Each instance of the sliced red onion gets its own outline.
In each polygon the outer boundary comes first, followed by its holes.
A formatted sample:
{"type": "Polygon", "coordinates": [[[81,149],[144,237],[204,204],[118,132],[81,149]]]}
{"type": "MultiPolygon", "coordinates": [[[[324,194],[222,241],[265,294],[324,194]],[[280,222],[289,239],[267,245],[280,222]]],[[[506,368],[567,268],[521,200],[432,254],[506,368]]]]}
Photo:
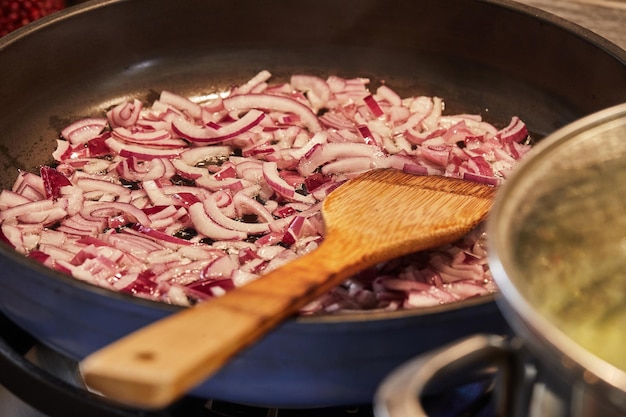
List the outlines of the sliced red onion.
{"type": "Polygon", "coordinates": [[[450,154],[450,150],[448,147],[441,145],[430,145],[421,148],[421,155],[425,160],[433,163],[442,167],[447,167],[450,154]]]}
{"type": "MultiPolygon", "coordinates": [[[[110,155],[111,152],[105,142],[110,136],[110,132],[105,132],[100,135],[90,140],[87,144],[87,157],[93,158],[97,158],[106,156],[110,155]]],[[[72,157],[72,155],[69,156],[72,157]]]]}
{"type": "Polygon", "coordinates": [[[528,136],[528,132],[525,124],[515,115],[511,120],[509,125],[505,128],[501,130],[498,134],[500,138],[504,143],[513,142],[521,142],[525,140],[528,136]]]}
{"type": "MultiPolygon", "coordinates": [[[[81,119],[64,129],[53,154],[58,168],[43,167],[38,175],[21,171],[11,189],[0,192],[0,239],[47,266],[92,283],[146,298],[185,305],[220,295],[317,248],[325,233],[319,207],[326,196],[350,177],[370,168],[389,167],[420,175],[447,175],[495,185],[503,181],[517,162],[529,149],[526,126],[516,117],[501,131],[474,114],[443,115],[444,103],[439,97],[401,97],[385,83],[371,94],[367,79],[294,75],[288,83],[268,85],[270,73],[262,70],[247,82],[204,103],[165,90],[149,109],[135,99],[124,101],[107,112],[107,118],[81,119]]],[[[446,303],[496,290],[488,270],[482,225],[458,242],[420,254],[417,258],[403,257],[363,271],[303,309],[303,314],[329,313],[346,309],[397,309],[446,303]]]]}
{"type": "Polygon", "coordinates": [[[203,204],[199,202],[189,206],[189,212],[191,220],[198,232],[212,239],[219,240],[242,240],[247,237],[247,233],[223,227],[216,223],[206,212],[203,204]]]}
{"type": "Polygon", "coordinates": [[[224,100],[224,107],[230,110],[235,109],[239,110],[258,109],[270,109],[274,111],[280,111],[297,115],[307,128],[312,132],[322,131],[322,128],[316,116],[310,108],[293,99],[286,97],[276,96],[265,94],[247,94],[245,95],[237,95],[229,97],[224,100]]]}
{"type": "Polygon", "coordinates": [[[23,204],[11,207],[4,210],[0,213],[0,220],[5,221],[18,218],[23,216],[27,216],[32,213],[47,213],[55,207],[55,203],[50,200],[41,200],[37,201],[33,201],[23,204]]]}
{"type": "Polygon", "coordinates": [[[148,166],[148,171],[143,177],[144,181],[150,180],[165,179],[170,179],[176,172],[176,168],[168,158],[154,158],[149,161],[148,166]]]}
{"type": "Polygon", "coordinates": [[[282,241],[288,245],[292,245],[296,243],[300,238],[302,234],[303,228],[306,218],[302,216],[294,216],[283,236],[282,241]]]}
{"type": "Polygon", "coordinates": [[[319,119],[322,124],[327,127],[337,129],[345,129],[350,130],[355,129],[355,121],[340,113],[324,113],[319,119]]]}
{"type": "Polygon", "coordinates": [[[238,215],[242,217],[246,214],[253,214],[260,218],[264,221],[269,223],[274,220],[273,216],[267,208],[256,200],[248,196],[244,192],[239,192],[234,195],[233,200],[234,205],[238,215]]]}
{"type": "Polygon", "coordinates": [[[181,96],[172,92],[163,90],[160,95],[160,102],[171,105],[177,109],[184,112],[193,118],[197,119],[201,118],[202,114],[202,107],[198,104],[191,101],[186,97],[181,96]]]}
{"type": "Polygon", "coordinates": [[[369,145],[377,146],[378,144],[375,137],[369,127],[365,125],[361,125],[357,127],[357,128],[362,137],[364,142],[369,145]]]}
{"type": "Polygon", "coordinates": [[[127,127],[133,125],[138,121],[143,105],[138,99],[133,99],[119,104],[107,112],[107,116],[109,123],[112,127],[119,127],[117,126],[127,127]]]}
{"type": "Polygon", "coordinates": [[[190,166],[195,166],[202,162],[209,162],[218,161],[227,158],[233,151],[232,146],[218,145],[213,146],[197,147],[187,149],[179,155],[181,159],[190,166]]]}
{"type": "Polygon", "coordinates": [[[87,143],[90,140],[98,136],[107,127],[108,123],[105,118],[85,118],[87,119],[82,119],[71,124],[61,131],[61,136],[73,145],[78,145],[87,143]]]}
{"type": "Polygon", "coordinates": [[[137,231],[157,240],[172,243],[178,245],[192,245],[195,243],[182,239],[180,239],[170,235],[148,227],[143,226],[139,223],[132,227],[137,231]]]}
{"type": "Polygon", "coordinates": [[[185,146],[184,142],[176,139],[172,139],[172,136],[170,132],[166,130],[162,130],[140,131],[141,130],[132,131],[124,127],[118,127],[112,130],[112,136],[116,138],[130,143],[145,144],[153,146],[175,148],[185,146]]]}
{"type": "Polygon", "coordinates": [[[278,171],[278,167],[276,162],[264,162],[262,171],[264,179],[271,188],[279,195],[294,201],[298,201],[310,204],[314,203],[315,201],[313,197],[309,195],[303,195],[296,192],[294,187],[286,182],[280,175],[278,171]]]}
{"type": "Polygon", "coordinates": [[[214,198],[210,197],[204,201],[204,209],[214,222],[225,228],[237,231],[245,232],[247,234],[263,234],[269,232],[269,226],[267,222],[263,223],[248,223],[241,221],[234,220],[225,215],[222,212],[218,206],[214,198]]]}
{"type": "Polygon", "coordinates": [[[373,116],[377,118],[382,116],[385,114],[376,100],[373,95],[369,95],[364,98],[364,100],[367,106],[372,113],[373,116]]]}
{"type": "Polygon", "coordinates": [[[184,151],[184,148],[152,148],[152,147],[121,143],[112,137],[105,140],[106,145],[113,151],[124,157],[134,157],[143,160],[150,160],[154,158],[174,158],[184,151]]]}
{"type": "Polygon", "coordinates": [[[73,235],[80,236],[95,236],[103,231],[107,224],[106,218],[98,219],[94,219],[91,221],[87,221],[80,216],[74,216],[63,219],[60,226],[55,229],[69,236],[73,235]]]}
{"type": "Polygon", "coordinates": [[[474,182],[481,183],[494,186],[499,185],[500,181],[499,179],[492,176],[486,176],[467,172],[463,174],[463,179],[474,182]]]}
{"type": "Polygon", "coordinates": [[[2,190],[0,193],[0,210],[5,210],[9,208],[32,202],[32,200],[22,195],[12,191],[8,190],[2,190]]]}
{"type": "Polygon", "coordinates": [[[167,206],[172,205],[176,206],[178,202],[173,196],[167,195],[163,192],[160,185],[156,181],[152,180],[147,180],[142,182],[142,188],[146,193],[148,197],[154,205],[161,206],[167,206]]]}
{"type": "Polygon", "coordinates": [[[324,165],[321,169],[322,174],[328,176],[332,175],[351,174],[359,173],[367,171],[373,168],[372,158],[368,157],[357,156],[337,160],[324,165]]]}
{"type": "Polygon", "coordinates": [[[40,174],[43,184],[45,191],[46,198],[51,199],[57,199],[61,194],[61,187],[68,186],[72,185],[68,178],[55,169],[47,166],[42,166],[40,169],[40,174]]]}
{"type": "Polygon", "coordinates": [[[330,143],[326,144],[316,145],[299,161],[298,170],[305,177],[311,175],[319,167],[331,161],[347,157],[364,157],[373,158],[382,153],[381,149],[375,146],[364,144],[344,143],[330,143]]]}
{"type": "Polygon", "coordinates": [[[236,192],[241,190],[252,184],[248,181],[237,178],[225,178],[220,180],[210,176],[204,176],[196,179],[195,182],[197,186],[204,188],[211,191],[217,191],[227,189],[236,192]]]}
{"type": "Polygon", "coordinates": [[[399,106],[402,105],[402,98],[392,89],[388,85],[383,84],[377,88],[376,93],[377,96],[395,106],[399,106]]]}
{"type": "Polygon", "coordinates": [[[12,191],[32,200],[44,199],[46,194],[43,180],[40,176],[27,172],[20,172],[12,187],[12,191]]]}
{"type": "Polygon", "coordinates": [[[248,131],[253,127],[259,124],[265,116],[263,112],[255,109],[251,109],[241,118],[234,122],[224,125],[217,129],[212,127],[203,126],[199,126],[187,120],[180,119],[176,120],[172,123],[172,127],[177,134],[184,138],[197,143],[208,144],[219,143],[248,131]]]}
{"type": "Polygon", "coordinates": [[[96,191],[101,192],[105,194],[112,194],[118,196],[130,194],[129,190],[121,185],[103,179],[87,178],[79,178],[76,182],[76,187],[80,188],[83,192],[96,191]]]}
{"type": "Polygon", "coordinates": [[[236,88],[232,93],[239,94],[248,94],[253,90],[259,85],[264,83],[271,78],[272,74],[266,70],[262,70],[244,84],[236,88]]]}
{"type": "Polygon", "coordinates": [[[110,217],[116,214],[122,213],[129,216],[128,221],[131,222],[137,222],[143,225],[149,226],[150,222],[149,219],[144,212],[131,204],[127,203],[109,202],[103,203],[93,203],[85,206],[81,211],[82,216],[88,219],[93,218],[97,219],[110,217]]]}
{"type": "Polygon", "coordinates": [[[307,98],[311,104],[312,107],[315,112],[319,109],[327,106],[331,96],[330,88],[325,80],[317,76],[297,74],[298,75],[292,75],[290,79],[290,83],[292,87],[298,90],[307,92],[307,98]]]}

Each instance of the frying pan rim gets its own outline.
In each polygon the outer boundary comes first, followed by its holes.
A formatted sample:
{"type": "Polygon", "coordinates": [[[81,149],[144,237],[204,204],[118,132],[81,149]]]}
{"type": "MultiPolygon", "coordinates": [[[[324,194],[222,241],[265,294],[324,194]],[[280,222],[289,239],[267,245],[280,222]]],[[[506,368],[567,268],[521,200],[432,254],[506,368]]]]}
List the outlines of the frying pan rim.
{"type": "MultiPolygon", "coordinates": [[[[318,315],[304,315],[294,317],[291,321],[304,324],[340,323],[344,324],[356,322],[401,319],[411,317],[433,315],[447,313],[463,308],[483,305],[494,301],[498,294],[491,293],[451,303],[428,307],[390,311],[380,309],[374,310],[352,311],[341,313],[318,315]]],[[[167,312],[177,312],[189,307],[171,304],[138,297],[128,294],[115,291],[80,280],[49,268],[34,260],[28,258],[16,251],[4,242],[0,242],[0,256],[8,258],[26,268],[32,269],[48,278],[53,278],[58,282],[67,287],[80,289],[103,297],[116,299],[120,301],[127,301],[139,306],[143,306],[167,312]]]]}
{"type": "MultiPolygon", "coordinates": [[[[595,32],[580,25],[544,10],[512,0],[471,0],[471,1],[490,4],[519,13],[525,14],[543,22],[560,28],[574,34],[606,52],[620,61],[626,64],[626,49],[621,48],[620,46],[595,32]]],[[[48,26],[70,18],[75,15],[86,13],[94,9],[103,8],[117,3],[121,3],[132,0],[90,0],[66,8],[50,15],[45,16],[0,38],[0,51],[14,42],[48,26]]]]}

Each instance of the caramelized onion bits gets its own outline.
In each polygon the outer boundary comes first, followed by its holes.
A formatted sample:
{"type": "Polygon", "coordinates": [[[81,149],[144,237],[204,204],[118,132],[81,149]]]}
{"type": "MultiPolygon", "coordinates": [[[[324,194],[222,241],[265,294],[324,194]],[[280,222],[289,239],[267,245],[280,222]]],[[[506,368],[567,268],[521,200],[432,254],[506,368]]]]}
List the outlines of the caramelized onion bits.
{"type": "MultiPolygon", "coordinates": [[[[483,120],[480,115],[461,114],[443,115],[444,103],[440,97],[403,97],[384,83],[371,92],[368,79],[294,74],[286,83],[270,84],[271,73],[263,70],[244,83],[204,101],[165,91],[150,105],[133,98],[120,103],[101,116],[74,121],[61,131],[53,157],[57,165],[42,167],[38,174],[20,171],[11,190],[0,192],[1,239],[34,261],[93,284],[145,298],[187,306],[220,295],[317,248],[325,235],[320,203],[336,187],[362,171],[388,166],[418,175],[445,175],[496,185],[505,179],[508,173],[529,149],[526,126],[517,116],[501,129],[483,120]]],[[[479,227],[454,244],[396,259],[359,273],[303,309],[301,314],[321,314],[351,310],[416,308],[442,304],[496,291],[487,265],[483,227],[479,227]]]]}

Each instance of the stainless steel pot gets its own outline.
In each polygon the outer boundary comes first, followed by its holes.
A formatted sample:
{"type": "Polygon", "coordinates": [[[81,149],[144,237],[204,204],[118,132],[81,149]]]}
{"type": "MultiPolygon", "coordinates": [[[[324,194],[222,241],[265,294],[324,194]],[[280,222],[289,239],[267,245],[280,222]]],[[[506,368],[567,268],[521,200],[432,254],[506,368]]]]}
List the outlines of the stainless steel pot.
{"type": "MultiPolygon", "coordinates": [[[[100,114],[111,105],[129,97],[150,101],[156,92],[167,90],[194,97],[244,82],[261,69],[269,69],[279,81],[296,72],[368,77],[385,81],[402,93],[443,96],[450,113],[481,113],[500,126],[516,114],[526,122],[536,138],[586,114],[626,100],[626,52],[588,31],[550,15],[507,0],[366,0],[266,1],[234,0],[96,0],[43,19],[0,40],[0,185],[8,187],[19,169],[32,170],[49,161],[60,129],[72,120],[100,114]]],[[[391,369],[412,357],[472,333],[509,331],[491,296],[424,310],[364,313],[289,320],[194,391],[195,395],[248,404],[297,407],[369,403],[378,383],[391,369]]],[[[50,347],[77,360],[120,337],[169,314],[178,308],[103,290],[51,271],[0,244],[0,308],[9,318],[50,347]]]]}
{"type": "Polygon", "coordinates": [[[477,367],[498,369],[498,411],[501,416],[622,416],[626,414],[626,277],[624,273],[626,224],[626,103],[588,116],[556,132],[538,145],[499,192],[488,223],[490,235],[490,266],[503,295],[497,303],[518,337],[511,340],[497,336],[477,335],[417,359],[390,375],[379,389],[377,396],[377,417],[413,417],[426,415],[417,398],[428,384],[450,380],[454,375],[477,367]]]}

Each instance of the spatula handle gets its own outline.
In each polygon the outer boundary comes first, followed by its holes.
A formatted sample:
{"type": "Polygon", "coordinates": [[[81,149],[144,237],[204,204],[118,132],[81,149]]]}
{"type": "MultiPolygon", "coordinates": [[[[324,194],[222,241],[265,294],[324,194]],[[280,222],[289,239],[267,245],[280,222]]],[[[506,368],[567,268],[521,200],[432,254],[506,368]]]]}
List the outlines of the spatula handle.
{"type": "Polygon", "coordinates": [[[278,323],[296,312],[302,307],[347,278],[353,271],[343,268],[350,260],[328,238],[318,249],[242,287],[223,296],[200,304],[148,326],[94,353],[81,363],[81,370],[88,386],[112,399],[126,404],[143,408],[160,408],[170,403],[215,372],[240,350],[258,340],[278,323]]]}

